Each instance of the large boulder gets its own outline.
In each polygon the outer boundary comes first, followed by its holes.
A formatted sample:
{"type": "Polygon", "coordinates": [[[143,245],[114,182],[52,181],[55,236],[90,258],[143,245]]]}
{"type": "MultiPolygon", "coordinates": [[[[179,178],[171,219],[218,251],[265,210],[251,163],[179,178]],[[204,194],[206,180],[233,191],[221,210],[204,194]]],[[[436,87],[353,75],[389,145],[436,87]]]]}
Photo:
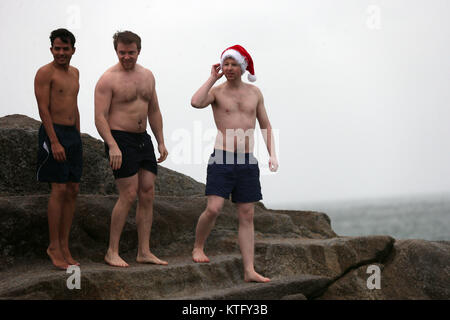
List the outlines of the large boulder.
{"type": "Polygon", "coordinates": [[[352,270],[333,283],[319,299],[364,299],[373,300],[386,299],[390,300],[397,299],[450,299],[450,241],[429,241],[414,239],[396,241],[392,251],[387,259],[382,259],[370,264],[366,264],[352,270]],[[380,272],[380,288],[366,285],[373,282],[369,278],[375,272],[367,268],[372,265],[378,266],[380,272]]]}
{"type": "MultiPolygon", "coordinates": [[[[49,193],[50,189],[48,183],[38,183],[36,177],[38,137],[38,132],[41,122],[23,115],[16,114],[0,118],[0,154],[2,154],[2,165],[0,169],[0,196],[12,195],[43,194],[49,193]]],[[[83,173],[80,186],[80,194],[116,194],[115,182],[105,154],[103,142],[86,134],[82,133],[83,149],[83,173]]],[[[204,185],[185,175],[158,165],[158,176],[155,187],[156,194],[163,195],[176,195],[183,196],[204,194],[204,185]]]]}

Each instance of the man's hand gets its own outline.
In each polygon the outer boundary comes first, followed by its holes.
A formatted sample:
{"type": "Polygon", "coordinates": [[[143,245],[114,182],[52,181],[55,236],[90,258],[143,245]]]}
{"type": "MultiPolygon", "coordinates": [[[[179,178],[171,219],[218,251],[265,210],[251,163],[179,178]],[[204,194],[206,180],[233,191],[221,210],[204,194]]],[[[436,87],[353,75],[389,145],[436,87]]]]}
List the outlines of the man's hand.
{"type": "Polygon", "coordinates": [[[110,165],[113,170],[117,170],[121,167],[122,161],[122,153],[118,146],[117,145],[115,146],[110,148],[109,152],[110,164],[110,165]]]}
{"type": "Polygon", "coordinates": [[[270,171],[275,172],[277,171],[279,165],[278,162],[277,158],[275,156],[271,156],[269,160],[269,167],[270,171]]]}
{"type": "Polygon", "coordinates": [[[220,79],[223,75],[223,72],[218,72],[221,70],[220,63],[216,64],[214,64],[211,68],[211,76],[216,80],[220,79]]]}
{"type": "Polygon", "coordinates": [[[64,148],[59,142],[55,142],[51,144],[51,149],[53,156],[54,159],[58,162],[62,162],[66,161],[66,157],[64,148]]]}
{"type": "Polygon", "coordinates": [[[160,154],[160,156],[157,161],[159,163],[163,162],[167,157],[168,156],[168,152],[164,144],[159,144],[158,146],[158,150],[160,154]]]}

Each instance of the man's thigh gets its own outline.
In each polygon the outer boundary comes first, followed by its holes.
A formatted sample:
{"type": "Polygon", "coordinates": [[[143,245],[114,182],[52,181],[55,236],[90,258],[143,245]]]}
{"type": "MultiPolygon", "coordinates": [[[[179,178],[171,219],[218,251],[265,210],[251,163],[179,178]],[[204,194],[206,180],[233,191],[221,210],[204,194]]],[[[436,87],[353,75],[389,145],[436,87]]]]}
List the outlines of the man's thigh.
{"type": "Polygon", "coordinates": [[[128,177],[115,179],[116,186],[120,195],[123,195],[127,193],[135,193],[138,189],[138,182],[139,184],[138,174],[128,177]]]}
{"type": "Polygon", "coordinates": [[[139,193],[143,193],[154,192],[154,188],[155,184],[156,176],[154,173],[147,170],[141,168],[138,172],[138,189],[139,193]]]}

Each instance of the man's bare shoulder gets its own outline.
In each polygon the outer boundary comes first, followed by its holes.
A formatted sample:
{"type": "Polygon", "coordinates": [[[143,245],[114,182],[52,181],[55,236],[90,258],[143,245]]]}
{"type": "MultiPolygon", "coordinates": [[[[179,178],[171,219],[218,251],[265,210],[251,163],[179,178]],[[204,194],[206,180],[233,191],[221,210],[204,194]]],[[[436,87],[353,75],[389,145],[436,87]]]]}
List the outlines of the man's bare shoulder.
{"type": "Polygon", "coordinates": [[[152,81],[156,80],[155,79],[153,72],[150,69],[138,64],[136,64],[136,71],[141,74],[147,79],[152,81]]]}
{"type": "Polygon", "coordinates": [[[97,83],[97,88],[99,85],[103,87],[106,86],[110,86],[114,82],[114,78],[116,77],[119,70],[118,71],[117,65],[114,65],[106,70],[99,79],[97,83]]]}
{"type": "Polygon", "coordinates": [[[210,90],[211,93],[218,93],[223,92],[223,91],[225,88],[226,83],[225,82],[221,84],[216,86],[213,86],[210,90]]]}
{"type": "Polygon", "coordinates": [[[49,63],[39,68],[36,73],[36,79],[40,79],[43,80],[47,79],[50,80],[55,70],[55,69],[52,63],[49,63]]]}
{"type": "Polygon", "coordinates": [[[261,95],[261,92],[259,88],[255,85],[249,83],[245,83],[245,85],[246,89],[255,93],[259,95],[260,93],[261,95]]]}
{"type": "Polygon", "coordinates": [[[75,66],[71,66],[70,65],[69,70],[77,74],[78,75],[79,75],[79,71],[78,68],[74,67],[75,66]]]}

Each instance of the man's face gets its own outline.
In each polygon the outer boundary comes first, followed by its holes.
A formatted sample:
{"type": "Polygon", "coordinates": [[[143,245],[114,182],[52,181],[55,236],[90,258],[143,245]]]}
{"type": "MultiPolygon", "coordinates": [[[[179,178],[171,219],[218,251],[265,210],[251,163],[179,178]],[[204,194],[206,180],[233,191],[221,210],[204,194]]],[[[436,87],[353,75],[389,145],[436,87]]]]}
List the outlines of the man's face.
{"type": "Polygon", "coordinates": [[[241,77],[242,73],[240,65],[235,59],[231,58],[226,58],[223,63],[222,66],[222,70],[227,80],[233,80],[241,77]]]}
{"type": "Polygon", "coordinates": [[[122,66],[125,70],[132,70],[136,64],[139,53],[136,43],[126,44],[120,42],[117,44],[117,48],[116,52],[120,62],[122,66]]]}
{"type": "Polygon", "coordinates": [[[70,43],[64,43],[60,38],[56,38],[53,43],[53,45],[50,49],[55,61],[58,65],[64,66],[69,64],[72,56],[74,54],[75,50],[70,43]]]}

